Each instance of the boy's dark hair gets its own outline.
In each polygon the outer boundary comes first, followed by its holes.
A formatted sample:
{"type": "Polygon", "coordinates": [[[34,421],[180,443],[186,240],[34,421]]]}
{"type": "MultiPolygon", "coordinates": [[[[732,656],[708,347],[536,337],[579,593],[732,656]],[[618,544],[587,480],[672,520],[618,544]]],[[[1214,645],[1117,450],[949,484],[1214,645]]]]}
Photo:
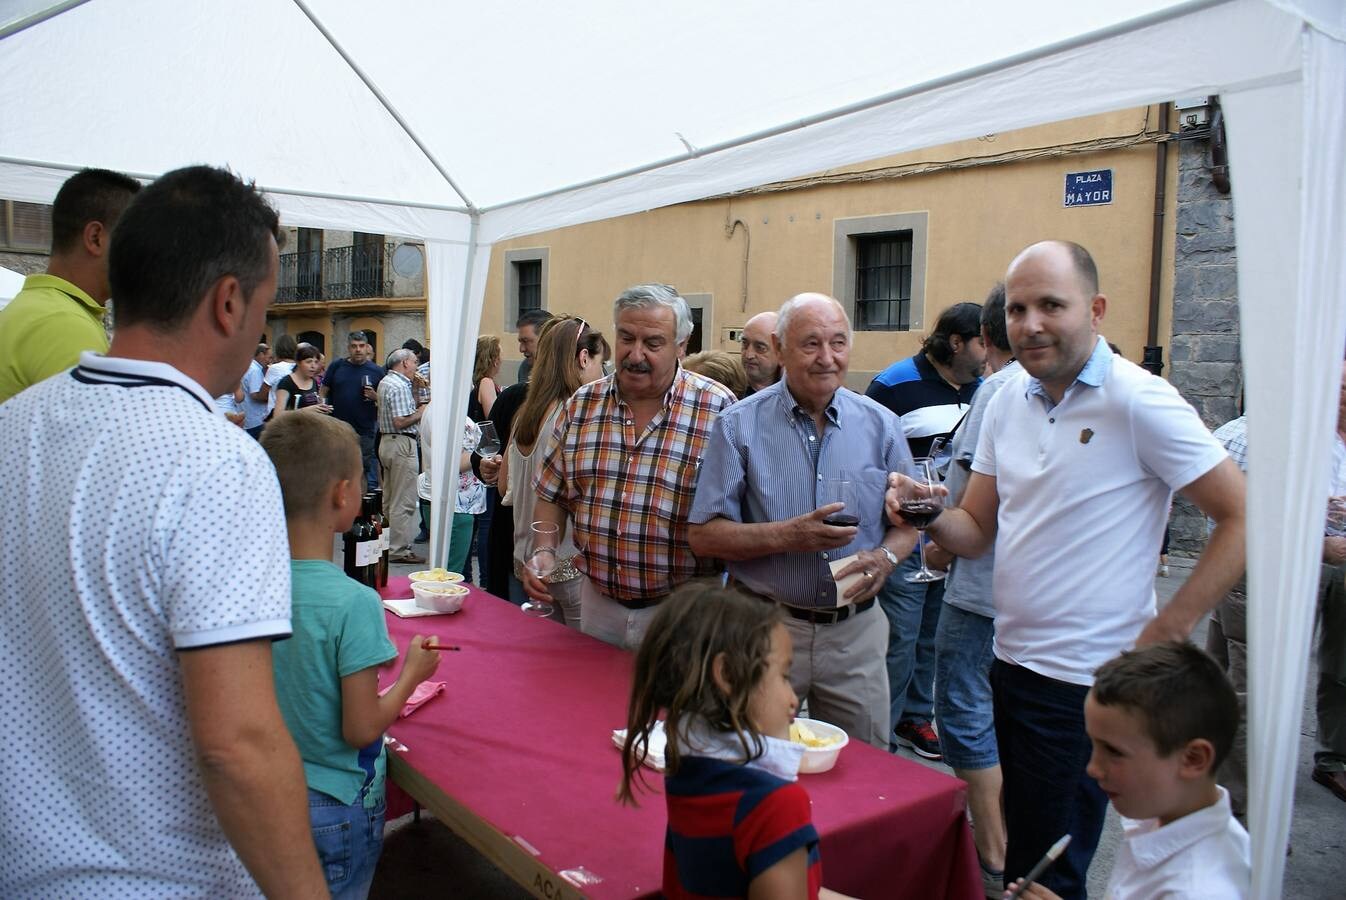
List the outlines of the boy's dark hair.
{"type": "Polygon", "coordinates": [[[275,355],[279,360],[294,360],[299,346],[297,339],[293,336],[289,334],[282,334],[276,338],[272,348],[275,355]]]}
{"type": "MultiPolygon", "coordinates": [[[[237,276],[245,296],[249,298],[272,271],[272,241],[281,241],[277,213],[253,187],[226,170],[196,165],[167,173],[138,193],[119,221],[109,256],[109,279],[116,306],[117,325],[146,324],[165,331],[182,326],[196,311],[207,291],[223,276],[237,276]]],[[[270,303],[271,297],[260,297],[260,302],[270,303]]]]}
{"type": "Polygon", "coordinates": [[[973,302],[960,302],[943,311],[938,318],[934,330],[923,342],[922,347],[928,356],[943,365],[947,365],[952,361],[954,352],[949,338],[955,334],[966,340],[981,335],[981,305],[973,302]]]}
{"type": "Polygon", "coordinates": [[[691,720],[702,719],[713,730],[737,734],[743,748],[744,762],[761,755],[765,747],[746,714],[750,696],[767,669],[773,628],[783,620],[777,607],[723,588],[688,584],[679,589],[656,611],[637,654],[627,719],[627,735],[622,750],[623,775],[618,797],[623,803],[634,803],[633,785],[640,772],[650,733],[661,710],[666,711],[665,771],[675,773],[680,762],[677,744],[691,720]],[[714,660],[723,653],[723,676],[731,689],[727,695],[712,678],[714,660]]]}
{"type": "Polygon", "coordinates": [[[271,459],[281,487],[287,519],[299,518],[309,514],[315,501],[324,496],[334,482],[362,474],[362,457],[358,439],[353,429],[346,423],[328,416],[303,414],[291,414],[274,419],[267,424],[261,436],[261,445],[271,459]]]}
{"type": "Polygon", "coordinates": [[[516,322],[516,329],[531,325],[536,328],[553,317],[553,314],[546,310],[541,308],[528,310],[519,316],[516,322]]]}
{"type": "Polygon", "coordinates": [[[85,168],[68,179],[59,190],[53,202],[51,214],[52,230],[52,253],[58,253],[72,249],[80,243],[85,226],[91,222],[100,222],[111,231],[133,198],[142,188],[140,182],[124,174],[104,169],[85,168]]]}
{"type": "Polygon", "coordinates": [[[1126,707],[1139,717],[1160,755],[1168,756],[1198,738],[1207,740],[1214,746],[1215,756],[1211,768],[1212,776],[1229,754],[1240,719],[1239,701],[1233,687],[1225,673],[1212,657],[1189,642],[1170,641],[1123,653],[1098,668],[1091,693],[1099,705],[1126,707]]]}
{"type": "Polygon", "coordinates": [[[992,345],[1002,352],[1013,352],[1008,338],[1005,311],[1006,301],[1005,284],[999,281],[991,290],[982,306],[980,320],[982,331],[992,345]]]}

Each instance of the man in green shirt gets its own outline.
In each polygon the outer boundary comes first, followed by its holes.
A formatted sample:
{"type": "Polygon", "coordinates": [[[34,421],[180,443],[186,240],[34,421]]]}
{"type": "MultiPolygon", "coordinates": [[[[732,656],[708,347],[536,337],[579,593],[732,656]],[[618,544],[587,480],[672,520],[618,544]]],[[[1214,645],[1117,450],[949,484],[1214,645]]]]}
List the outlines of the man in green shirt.
{"type": "Polygon", "coordinates": [[[0,313],[0,403],[38,382],[77,364],[82,351],[107,352],[108,340],[102,321],[110,293],[107,270],[107,250],[114,225],[141,185],[136,180],[119,173],[98,169],[83,169],[65,182],[52,205],[52,249],[46,274],[28,276],[20,293],[0,313]]]}

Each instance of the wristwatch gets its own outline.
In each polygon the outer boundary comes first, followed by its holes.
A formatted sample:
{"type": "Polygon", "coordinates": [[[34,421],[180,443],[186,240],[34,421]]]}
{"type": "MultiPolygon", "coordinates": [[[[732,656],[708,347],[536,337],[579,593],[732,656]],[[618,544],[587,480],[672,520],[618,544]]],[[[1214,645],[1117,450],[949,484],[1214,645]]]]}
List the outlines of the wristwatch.
{"type": "Polygon", "coordinates": [[[895,570],[899,565],[899,561],[895,554],[890,549],[883,545],[879,545],[876,549],[884,555],[884,556],[893,567],[895,570]]]}

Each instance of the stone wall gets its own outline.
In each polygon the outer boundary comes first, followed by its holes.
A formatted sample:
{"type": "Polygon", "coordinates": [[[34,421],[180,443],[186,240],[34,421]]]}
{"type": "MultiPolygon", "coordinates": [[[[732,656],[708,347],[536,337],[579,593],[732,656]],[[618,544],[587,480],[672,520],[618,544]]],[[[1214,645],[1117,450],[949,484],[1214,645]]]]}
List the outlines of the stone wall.
{"type": "Polygon", "coordinates": [[[48,254],[23,253],[8,251],[0,252],[0,266],[18,272],[23,275],[36,274],[44,272],[48,263],[48,254]]]}
{"type": "MultiPolygon", "coordinates": [[[[1233,211],[1231,198],[1214,187],[1206,160],[1207,140],[1179,141],[1179,162],[1173,314],[1168,379],[1201,414],[1203,421],[1213,429],[1238,415],[1242,385],[1233,211]]],[[[1192,505],[1176,498],[1171,521],[1171,551],[1178,555],[1195,555],[1205,545],[1205,520],[1192,505]]]]}

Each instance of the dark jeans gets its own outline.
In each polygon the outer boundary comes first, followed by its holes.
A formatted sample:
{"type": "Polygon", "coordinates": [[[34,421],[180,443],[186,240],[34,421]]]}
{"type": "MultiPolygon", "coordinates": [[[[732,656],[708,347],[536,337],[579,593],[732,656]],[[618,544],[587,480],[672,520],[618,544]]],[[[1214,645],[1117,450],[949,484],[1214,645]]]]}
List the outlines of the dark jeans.
{"type": "Polygon", "coordinates": [[[935,667],[935,637],[942,608],[945,582],[916,583],[906,582],[905,576],[918,570],[920,565],[919,551],[913,551],[886,581],[878,596],[879,603],[889,621],[889,641],[886,657],[891,709],[890,726],[894,728],[903,720],[931,720],[933,716],[933,698],[935,667]]]}
{"type": "Polygon", "coordinates": [[[495,510],[499,508],[499,495],[497,489],[493,486],[487,486],[487,507],[485,511],[476,515],[476,527],[473,548],[477,560],[480,586],[485,586],[487,572],[490,571],[492,547],[489,537],[491,525],[495,510]]]}
{"type": "Polygon", "coordinates": [[[364,472],[368,490],[372,491],[379,488],[380,480],[378,458],[376,454],[376,435],[372,433],[366,434],[356,432],[360,445],[364,472]]]}
{"type": "Polygon", "coordinates": [[[1004,806],[1008,840],[1005,868],[1005,884],[1025,875],[1055,842],[1065,834],[1072,835],[1071,845],[1039,882],[1067,900],[1086,900],[1087,872],[1101,835],[1107,804],[1106,796],[1085,771],[1092,749],[1085,730],[1083,710],[1089,687],[1057,681],[996,659],[991,670],[996,735],[1004,780],[1004,806]]]}

